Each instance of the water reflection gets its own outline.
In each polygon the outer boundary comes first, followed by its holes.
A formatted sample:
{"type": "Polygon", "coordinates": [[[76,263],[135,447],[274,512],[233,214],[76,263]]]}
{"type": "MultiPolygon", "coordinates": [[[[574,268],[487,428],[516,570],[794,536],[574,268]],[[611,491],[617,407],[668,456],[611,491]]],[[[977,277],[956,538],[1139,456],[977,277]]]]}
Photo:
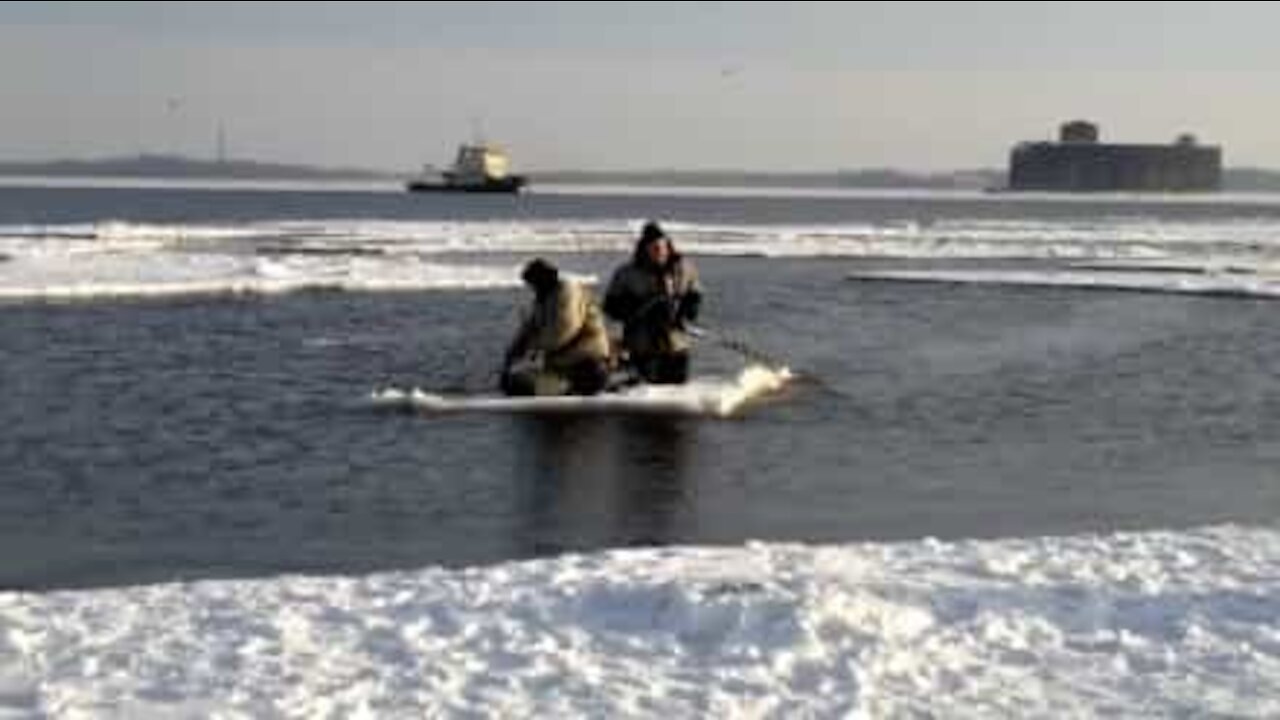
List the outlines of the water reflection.
{"type": "Polygon", "coordinates": [[[695,513],[692,473],[697,427],[695,422],[653,417],[609,417],[519,418],[517,466],[513,475],[519,500],[515,542],[521,556],[547,555],[607,547],[674,544],[693,537],[695,513]]]}

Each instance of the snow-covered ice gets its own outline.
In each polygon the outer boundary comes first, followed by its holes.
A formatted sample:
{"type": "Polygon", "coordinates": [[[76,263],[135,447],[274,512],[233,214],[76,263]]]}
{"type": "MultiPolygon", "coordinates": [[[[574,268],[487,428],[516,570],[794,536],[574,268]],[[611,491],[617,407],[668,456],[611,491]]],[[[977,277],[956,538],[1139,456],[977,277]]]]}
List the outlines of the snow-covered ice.
{"type": "Polygon", "coordinates": [[[79,591],[0,593],[0,717],[875,717],[1275,717],[1280,714],[1280,530],[1229,526],[1192,530],[1059,538],[825,546],[757,544],[734,548],[674,548],[616,551],[461,570],[430,569],[355,577],[290,577],[79,591]]]}
{"type": "MultiPolygon", "coordinates": [[[[20,301],[249,293],[270,294],[315,289],[366,292],[507,288],[519,286],[519,259],[538,254],[605,254],[623,256],[633,248],[637,221],[626,219],[603,220],[413,221],[318,218],[309,220],[174,224],[136,223],[115,220],[55,225],[0,225],[0,300],[20,301]]],[[[667,222],[683,250],[694,255],[770,258],[893,259],[913,262],[1026,260],[1069,264],[1053,271],[996,268],[859,270],[858,277],[1144,289],[1154,291],[1275,297],[1280,263],[1279,222],[1268,219],[1169,222],[1145,218],[1066,221],[957,219],[926,221],[903,220],[803,225],[746,225],[667,222]]]]}
{"type": "Polygon", "coordinates": [[[495,413],[568,414],[644,414],[701,416],[725,418],[732,416],[748,404],[781,390],[794,378],[789,369],[750,365],[731,377],[696,377],[681,385],[636,385],[612,392],[589,396],[504,397],[495,395],[467,396],[444,396],[420,389],[383,388],[372,392],[371,401],[378,407],[413,410],[428,414],[474,412],[495,413]]]}

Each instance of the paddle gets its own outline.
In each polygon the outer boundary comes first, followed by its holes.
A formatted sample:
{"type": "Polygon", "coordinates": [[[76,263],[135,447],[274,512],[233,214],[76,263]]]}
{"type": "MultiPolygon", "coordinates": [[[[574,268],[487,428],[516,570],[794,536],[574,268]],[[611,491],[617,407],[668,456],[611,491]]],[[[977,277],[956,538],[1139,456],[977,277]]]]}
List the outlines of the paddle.
{"type": "MultiPolygon", "coordinates": [[[[771,368],[789,368],[788,363],[773,355],[753,346],[739,336],[731,336],[722,331],[718,331],[686,322],[684,328],[691,337],[708,340],[723,348],[736,353],[750,361],[762,364],[771,368]]],[[[831,384],[819,376],[801,372],[796,376],[838,396],[849,399],[849,395],[831,384]]]]}
{"type": "Polygon", "coordinates": [[[775,356],[755,348],[739,336],[730,336],[722,331],[718,331],[686,322],[684,328],[690,336],[700,339],[707,339],[721,347],[736,353],[751,361],[777,368],[785,367],[786,363],[775,356]]]}

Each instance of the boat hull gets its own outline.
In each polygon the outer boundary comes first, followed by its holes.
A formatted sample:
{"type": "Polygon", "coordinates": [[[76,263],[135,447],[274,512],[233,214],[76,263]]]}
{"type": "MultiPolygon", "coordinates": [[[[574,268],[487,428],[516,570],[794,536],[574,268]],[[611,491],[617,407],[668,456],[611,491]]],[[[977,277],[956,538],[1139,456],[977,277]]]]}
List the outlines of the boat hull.
{"type": "Polygon", "coordinates": [[[408,182],[405,188],[410,192],[451,193],[510,194],[518,193],[527,186],[527,179],[522,176],[509,176],[501,179],[488,180],[482,183],[462,183],[438,182],[417,180],[408,182]]]}

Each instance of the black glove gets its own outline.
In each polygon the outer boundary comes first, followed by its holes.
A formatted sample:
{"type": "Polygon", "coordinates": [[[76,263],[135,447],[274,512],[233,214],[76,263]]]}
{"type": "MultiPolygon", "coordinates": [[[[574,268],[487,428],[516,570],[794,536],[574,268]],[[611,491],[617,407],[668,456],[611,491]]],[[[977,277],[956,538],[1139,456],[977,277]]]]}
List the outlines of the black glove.
{"type": "Polygon", "coordinates": [[[643,319],[646,324],[657,326],[668,326],[679,320],[676,312],[677,308],[672,298],[663,296],[652,300],[647,306],[643,314],[643,319]]]}
{"type": "Polygon", "coordinates": [[[679,320],[682,322],[686,321],[693,322],[697,320],[702,300],[702,293],[695,292],[691,292],[684,295],[681,299],[679,305],[679,320]]]}

